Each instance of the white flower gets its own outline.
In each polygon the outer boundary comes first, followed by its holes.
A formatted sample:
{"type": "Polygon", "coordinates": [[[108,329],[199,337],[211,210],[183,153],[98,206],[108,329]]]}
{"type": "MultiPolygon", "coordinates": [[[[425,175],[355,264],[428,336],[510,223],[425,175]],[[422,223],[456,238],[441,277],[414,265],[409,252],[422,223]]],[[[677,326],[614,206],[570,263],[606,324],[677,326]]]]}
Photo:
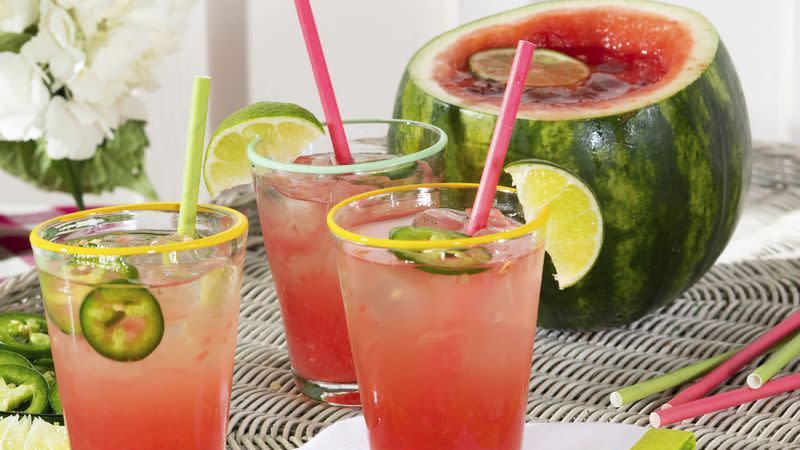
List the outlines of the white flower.
{"type": "Polygon", "coordinates": [[[45,117],[46,153],[52,159],[59,159],[68,158],[72,160],[81,160],[91,158],[94,154],[98,145],[102,143],[108,132],[101,124],[101,120],[96,111],[90,106],[80,102],[67,100],[59,96],[55,96],[48,105],[45,117]]]}
{"type": "Polygon", "coordinates": [[[0,33],[4,32],[13,33],[21,33],[31,25],[35,23],[38,17],[38,0],[0,0],[0,33]]]}
{"type": "Polygon", "coordinates": [[[81,69],[85,63],[86,56],[83,50],[83,43],[75,22],[67,10],[50,0],[40,0],[40,17],[38,25],[39,29],[37,34],[21,48],[21,52],[24,56],[32,61],[47,65],[49,71],[56,80],[55,87],[59,88],[62,84],[70,81],[81,69]]]}
{"type": "Polygon", "coordinates": [[[39,72],[35,66],[18,54],[3,51],[0,55],[0,140],[18,141],[36,139],[42,136],[42,119],[45,108],[50,97],[50,93],[44,83],[39,72]]]}
{"type": "Polygon", "coordinates": [[[180,26],[194,0],[138,0],[134,2],[125,0],[60,0],[64,4],[68,4],[86,40],[87,57],[85,65],[73,80],[69,82],[69,87],[77,99],[89,102],[106,105],[117,103],[120,96],[137,89],[157,87],[151,69],[156,59],[174,48],[180,26]]]}

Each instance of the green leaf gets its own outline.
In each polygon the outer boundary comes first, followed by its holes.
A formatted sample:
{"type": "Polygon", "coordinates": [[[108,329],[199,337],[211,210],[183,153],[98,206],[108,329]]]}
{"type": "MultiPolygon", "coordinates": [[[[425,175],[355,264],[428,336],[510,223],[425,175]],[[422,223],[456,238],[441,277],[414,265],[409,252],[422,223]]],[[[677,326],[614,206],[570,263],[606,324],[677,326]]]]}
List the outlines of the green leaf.
{"type": "MultiPolygon", "coordinates": [[[[81,182],[81,190],[85,193],[99,193],[111,191],[118,187],[130,189],[145,196],[148,200],[156,200],[158,196],[144,172],[144,152],[148,142],[144,129],[144,121],[128,121],[115,130],[114,137],[106,140],[99,146],[94,156],[87,160],[73,162],[81,182]]],[[[65,160],[53,160],[46,156],[44,141],[11,142],[0,140],[0,168],[30,183],[38,188],[49,191],[72,192],[67,180],[65,160]]]]}
{"type": "Polygon", "coordinates": [[[8,33],[0,32],[0,52],[7,52],[18,53],[24,44],[34,36],[26,32],[20,33],[8,33]]]}

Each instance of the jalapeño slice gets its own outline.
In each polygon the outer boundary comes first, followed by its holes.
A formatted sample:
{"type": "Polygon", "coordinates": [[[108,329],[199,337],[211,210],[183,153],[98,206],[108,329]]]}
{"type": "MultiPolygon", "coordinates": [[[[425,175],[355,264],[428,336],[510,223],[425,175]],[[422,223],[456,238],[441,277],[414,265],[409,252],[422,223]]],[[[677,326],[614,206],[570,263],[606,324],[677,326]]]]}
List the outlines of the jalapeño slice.
{"type": "Polygon", "coordinates": [[[96,288],[86,296],[80,310],[80,323],[84,336],[89,344],[100,354],[107,358],[117,361],[137,361],[146,357],[157,348],[163,335],[164,329],[163,315],[158,302],[150,292],[142,286],[123,283],[115,283],[96,288]]]}
{"type": "Polygon", "coordinates": [[[50,387],[49,394],[49,399],[48,397],[50,407],[54,412],[59,414],[63,413],[63,409],[61,403],[60,396],[57,383],[52,383],[50,387]]]}
{"type": "Polygon", "coordinates": [[[32,363],[26,358],[22,355],[5,350],[0,350],[0,365],[17,365],[32,368],[34,367],[32,363]]]}
{"type": "MultiPolygon", "coordinates": [[[[472,247],[465,249],[441,249],[419,250],[394,249],[390,251],[400,259],[414,263],[419,270],[439,274],[449,275],[472,274],[488,270],[482,266],[490,262],[492,258],[491,252],[483,247],[472,247]]],[[[470,237],[465,234],[453,231],[423,226],[404,226],[391,229],[388,236],[392,240],[421,240],[426,241],[449,240],[470,237]]]]}
{"type": "Polygon", "coordinates": [[[35,414],[42,413],[47,409],[49,402],[49,390],[47,382],[42,375],[32,368],[15,365],[0,365],[0,411],[21,412],[35,414]]]}
{"type": "Polygon", "coordinates": [[[47,331],[46,321],[42,315],[29,313],[6,313],[0,315],[0,349],[10,351],[24,356],[28,358],[36,358],[50,355],[50,341],[47,331]]]}
{"type": "MultiPolygon", "coordinates": [[[[32,367],[42,373],[49,371],[54,371],[54,362],[52,357],[43,357],[33,361],[32,367]]],[[[0,364],[3,364],[0,360],[0,364]]]]}
{"type": "MultiPolygon", "coordinates": [[[[71,267],[82,268],[88,271],[95,271],[99,270],[102,274],[113,274],[131,280],[138,279],[139,275],[138,269],[134,266],[126,262],[123,258],[116,256],[97,256],[73,255],[69,263],[71,267]]],[[[84,247],[89,247],[89,245],[84,245],[84,247]]]]}

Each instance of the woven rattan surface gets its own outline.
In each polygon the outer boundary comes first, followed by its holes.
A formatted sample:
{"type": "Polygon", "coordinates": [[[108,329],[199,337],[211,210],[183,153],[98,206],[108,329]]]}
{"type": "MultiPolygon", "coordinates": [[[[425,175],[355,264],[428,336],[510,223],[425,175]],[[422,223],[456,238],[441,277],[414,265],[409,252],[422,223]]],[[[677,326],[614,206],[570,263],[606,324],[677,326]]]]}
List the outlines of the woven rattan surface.
{"type": "MultiPolygon", "coordinates": [[[[647,414],[668,398],[670,394],[643,400],[620,409],[609,406],[608,397],[611,391],[748,342],[800,306],[800,259],[796,255],[798,242],[789,241],[757,249],[750,260],[714,266],[708,274],[673,303],[627,327],[597,332],[538,331],[527,414],[530,421],[597,421],[647,425],[647,414]]],[[[298,447],[332,422],[360,414],[359,410],[322,405],[303,399],[293,385],[277,301],[258,230],[252,227],[245,270],[228,443],[231,450],[291,449],[298,447]]],[[[706,416],[675,426],[695,433],[700,449],[800,449],[800,394],[786,394],[706,416]]],[[[800,208],[800,187],[789,180],[799,180],[797,160],[765,151],[757,161],[750,207],[757,214],[773,214],[800,208]]],[[[0,309],[42,310],[35,273],[27,273],[0,284],[0,309]]],[[[222,199],[252,214],[254,207],[250,196],[222,199]]],[[[744,385],[744,376],[740,374],[723,386],[723,390],[744,385]]],[[[786,371],[800,371],[800,362],[795,362],[786,371]]]]}

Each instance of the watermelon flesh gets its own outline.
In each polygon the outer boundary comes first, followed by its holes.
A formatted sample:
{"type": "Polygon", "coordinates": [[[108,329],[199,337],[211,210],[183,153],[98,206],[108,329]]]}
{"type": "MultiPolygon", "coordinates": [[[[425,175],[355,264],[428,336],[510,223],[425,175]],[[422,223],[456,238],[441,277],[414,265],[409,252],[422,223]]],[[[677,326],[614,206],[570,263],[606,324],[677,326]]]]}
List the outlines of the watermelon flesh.
{"type": "Polygon", "coordinates": [[[484,49],[513,47],[519,39],[529,39],[540,47],[558,51],[585,62],[593,75],[571,86],[527,87],[509,147],[507,162],[531,158],[543,159],[565,167],[585,180],[597,196],[603,214],[605,239],[597,263],[582,281],[566,290],[559,290],[552,276],[553,266],[547,267],[540,306],[540,325],[550,328],[594,329],[627,324],[671,300],[697,280],[713,263],[729,240],[739,217],[750,176],[751,140],[747,112],[738,78],[730,58],[712,25],[696,12],[677,6],[637,0],[581,0],[539,3],[467,24],[433,39],[415,54],[400,85],[395,106],[395,117],[433,123],[448,132],[446,179],[450,181],[478,181],[501,102],[503,83],[486,80],[469,71],[469,56],[484,49]]]}
{"type": "Polygon", "coordinates": [[[462,38],[452,50],[438,54],[434,78],[445,90],[467,102],[490,102],[499,106],[504,90],[504,84],[484,80],[472,73],[467,63],[468,58],[477,51],[489,48],[513,47],[518,39],[530,40],[539,48],[545,48],[567,54],[584,62],[593,73],[589,79],[575,85],[563,87],[536,87],[525,89],[523,104],[546,104],[561,105],[583,103],[595,108],[601,102],[639,91],[646,93],[649,86],[668,81],[679,72],[669,68],[682,66],[688,57],[686,47],[681,44],[692,38],[681,24],[661,17],[637,15],[636,19],[613,9],[609,10],[572,13],[552,14],[546,17],[534,17],[516,24],[510,29],[500,30],[501,26],[476,31],[462,38]],[[609,28],[622,31],[609,36],[606,32],[609,28]],[[587,28],[587,23],[602,25],[587,28]]]}

